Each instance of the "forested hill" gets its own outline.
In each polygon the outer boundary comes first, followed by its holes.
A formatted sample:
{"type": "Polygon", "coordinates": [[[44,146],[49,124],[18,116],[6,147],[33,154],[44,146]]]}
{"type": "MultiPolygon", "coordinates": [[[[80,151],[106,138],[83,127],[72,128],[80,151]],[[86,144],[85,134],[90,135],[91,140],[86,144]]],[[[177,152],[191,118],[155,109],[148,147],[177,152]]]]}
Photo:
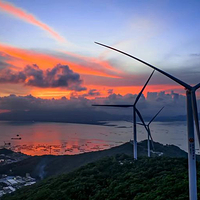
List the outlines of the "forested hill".
{"type": "MultiPolygon", "coordinates": [[[[113,200],[156,200],[154,199],[163,200],[184,200],[189,199],[188,194],[188,175],[187,170],[188,168],[187,159],[183,158],[156,157],[152,158],[139,158],[139,160],[135,161],[131,157],[124,154],[105,158],[96,162],[86,165],[71,173],[58,176],[58,177],[46,179],[34,185],[23,188],[12,194],[4,196],[1,200],[39,200],[43,199],[48,200],[113,200]]],[[[200,182],[198,182],[198,191],[200,191],[200,182]]],[[[198,180],[200,179],[200,175],[198,172],[198,180]]],[[[199,172],[199,162],[197,168],[199,172]]],[[[200,198],[200,193],[198,193],[198,197],[200,198]]]]}
{"type": "MultiPolygon", "coordinates": [[[[85,153],[77,155],[51,156],[53,155],[43,156],[34,156],[19,162],[4,166],[1,166],[0,170],[0,174],[14,175],[18,175],[25,176],[26,173],[30,173],[32,177],[40,179],[48,177],[54,175],[70,172],[79,167],[98,160],[108,156],[114,156],[117,154],[121,154],[123,153],[132,156],[133,154],[133,145],[128,142],[121,145],[113,148],[101,151],[85,153]]],[[[154,149],[155,153],[152,153],[152,156],[159,156],[161,152],[161,156],[176,157],[183,157],[187,158],[187,153],[182,150],[178,147],[173,145],[163,145],[154,141],[154,149]]],[[[139,157],[143,156],[147,156],[147,140],[138,143],[138,155],[139,157]]]]}

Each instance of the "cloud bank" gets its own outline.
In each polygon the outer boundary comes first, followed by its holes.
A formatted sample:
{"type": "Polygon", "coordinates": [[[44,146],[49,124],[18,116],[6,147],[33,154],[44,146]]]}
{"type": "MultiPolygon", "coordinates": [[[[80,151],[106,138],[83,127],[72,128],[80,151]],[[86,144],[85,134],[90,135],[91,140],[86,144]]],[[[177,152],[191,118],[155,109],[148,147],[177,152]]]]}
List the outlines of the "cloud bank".
{"type": "MultiPolygon", "coordinates": [[[[99,121],[112,120],[125,120],[132,121],[132,108],[121,108],[95,107],[91,104],[133,104],[135,99],[137,95],[133,94],[122,95],[113,93],[107,97],[100,97],[93,99],[89,100],[83,96],[78,98],[73,96],[69,99],[65,97],[58,99],[47,99],[37,98],[30,95],[26,96],[20,96],[12,95],[4,97],[0,97],[0,111],[4,112],[0,113],[0,120],[43,121],[71,122],[80,123],[95,123],[99,121]]],[[[149,92],[146,98],[143,95],[138,102],[137,107],[140,111],[145,120],[145,121],[149,121],[158,111],[161,107],[165,106],[162,111],[156,119],[160,121],[173,121],[186,120],[186,101],[185,96],[179,94],[172,91],[169,95],[164,92],[149,92]]],[[[196,102],[200,105],[200,99],[196,102]]],[[[91,92],[96,92],[95,90],[91,92]]]]}

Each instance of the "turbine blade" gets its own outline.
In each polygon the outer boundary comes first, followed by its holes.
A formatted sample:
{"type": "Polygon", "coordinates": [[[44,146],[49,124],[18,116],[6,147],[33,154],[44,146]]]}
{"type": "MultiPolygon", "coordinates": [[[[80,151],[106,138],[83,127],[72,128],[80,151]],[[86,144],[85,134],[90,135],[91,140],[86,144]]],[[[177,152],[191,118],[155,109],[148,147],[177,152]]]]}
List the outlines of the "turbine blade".
{"type": "Polygon", "coordinates": [[[200,87],[200,83],[194,86],[195,90],[196,90],[200,87]]]}
{"type": "Polygon", "coordinates": [[[194,91],[190,94],[192,94],[192,105],[194,118],[195,122],[197,135],[199,143],[200,146],[200,134],[199,125],[198,112],[196,98],[195,92],[194,91]]]}
{"type": "Polygon", "coordinates": [[[134,105],[136,105],[136,103],[137,103],[145,88],[150,80],[152,76],[155,71],[155,69],[154,69],[150,76],[143,87],[139,94],[137,95],[134,105]]]}
{"type": "Polygon", "coordinates": [[[140,59],[129,54],[117,49],[103,44],[96,42],[95,43],[97,44],[113,50],[123,54],[136,60],[156,70],[157,71],[158,71],[171,79],[178,83],[184,87],[188,89],[191,89],[191,86],[187,84],[175,77],[160,69],[140,59]]]}
{"type": "Polygon", "coordinates": [[[135,108],[136,112],[140,119],[142,123],[142,124],[145,128],[148,133],[148,130],[144,121],[142,117],[142,116],[139,111],[135,108]]]}
{"type": "Polygon", "coordinates": [[[164,105],[156,114],[150,121],[148,124],[149,126],[151,123],[158,115],[162,110],[164,107],[164,105]]]}
{"type": "Polygon", "coordinates": [[[91,106],[101,106],[104,107],[102,106],[107,107],[133,107],[133,105],[104,105],[94,104],[91,106]]]}

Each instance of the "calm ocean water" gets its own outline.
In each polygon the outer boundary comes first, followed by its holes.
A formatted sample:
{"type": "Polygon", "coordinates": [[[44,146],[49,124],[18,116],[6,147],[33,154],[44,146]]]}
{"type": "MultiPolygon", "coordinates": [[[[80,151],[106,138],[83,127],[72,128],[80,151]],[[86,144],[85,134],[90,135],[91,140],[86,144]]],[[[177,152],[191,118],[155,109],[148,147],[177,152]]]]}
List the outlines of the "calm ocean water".
{"type": "MultiPolygon", "coordinates": [[[[6,146],[14,150],[31,155],[40,155],[47,154],[62,155],[66,154],[70,155],[80,153],[105,149],[116,146],[128,141],[133,138],[132,129],[132,123],[121,121],[119,122],[107,122],[108,126],[83,124],[61,123],[38,123],[30,122],[32,123],[16,122],[0,122],[0,146],[6,146]]],[[[154,141],[164,144],[173,144],[178,146],[187,152],[187,145],[186,140],[187,136],[186,131],[187,131],[186,122],[154,122],[151,126],[151,130],[154,141]]],[[[142,126],[137,125],[138,133],[138,142],[147,138],[147,134],[142,126]]],[[[199,145],[195,145],[198,149],[199,145]]]]}

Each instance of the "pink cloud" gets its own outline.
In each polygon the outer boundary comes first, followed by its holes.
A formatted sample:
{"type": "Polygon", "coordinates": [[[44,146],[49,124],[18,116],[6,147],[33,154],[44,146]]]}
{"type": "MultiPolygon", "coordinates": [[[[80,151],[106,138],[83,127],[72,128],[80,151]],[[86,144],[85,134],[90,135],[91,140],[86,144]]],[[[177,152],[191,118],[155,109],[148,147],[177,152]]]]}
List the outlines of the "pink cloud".
{"type": "Polygon", "coordinates": [[[60,42],[64,42],[66,40],[55,31],[47,25],[36,18],[34,15],[30,14],[24,10],[13,5],[13,4],[5,2],[0,1],[0,9],[5,12],[21,19],[42,29],[49,33],[50,35],[60,42]]]}

